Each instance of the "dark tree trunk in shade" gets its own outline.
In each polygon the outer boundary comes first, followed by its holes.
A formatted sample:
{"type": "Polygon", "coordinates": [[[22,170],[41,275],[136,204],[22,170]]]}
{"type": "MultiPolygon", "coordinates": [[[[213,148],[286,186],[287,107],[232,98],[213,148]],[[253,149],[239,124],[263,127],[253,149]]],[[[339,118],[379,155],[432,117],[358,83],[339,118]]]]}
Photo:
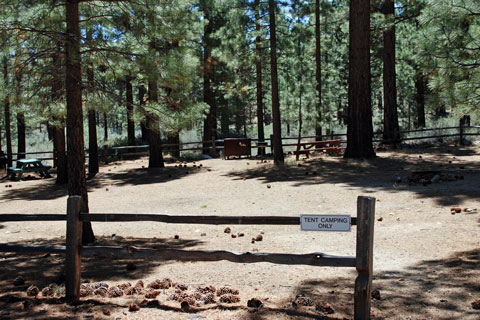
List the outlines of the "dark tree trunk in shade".
{"type": "Polygon", "coordinates": [[[103,119],[104,135],[104,140],[106,144],[108,140],[108,117],[106,112],[104,112],[103,115],[103,119]]]}
{"type": "MultiPolygon", "coordinates": [[[[261,143],[265,141],[264,128],[264,115],[263,94],[262,71],[261,38],[258,34],[255,39],[255,44],[256,58],[255,62],[256,74],[256,90],[257,112],[257,128],[258,142],[261,143]]],[[[255,0],[255,26],[257,34],[261,33],[260,16],[260,0],[255,0]]],[[[265,155],[265,147],[263,146],[260,148],[258,148],[258,155],[265,155]]]]}
{"type": "Polygon", "coordinates": [[[399,127],[397,105],[395,59],[395,26],[394,21],[395,17],[394,10],[394,0],[385,0],[383,6],[383,12],[389,27],[383,32],[384,43],[383,62],[383,79],[384,101],[384,115],[383,142],[389,144],[395,144],[400,142],[400,132],[399,127]]]}
{"type": "MultiPolygon", "coordinates": [[[[147,119],[146,124],[148,132],[149,148],[150,153],[149,158],[149,168],[153,168],[164,167],[164,161],[162,151],[160,131],[159,124],[159,118],[155,113],[151,111],[147,111],[147,119]]],[[[148,82],[148,98],[149,102],[158,102],[158,88],[157,81],[151,78],[148,82]]]]}
{"type": "Polygon", "coordinates": [[[25,116],[23,111],[23,107],[21,105],[22,101],[22,91],[21,93],[22,79],[23,75],[21,70],[15,72],[15,103],[20,111],[18,111],[16,116],[17,122],[17,159],[23,159],[27,156],[25,155],[26,149],[26,131],[25,116]]]}
{"type": "MultiPolygon", "coordinates": [[[[126,99],[127,121],[127,136],[128,142],[127,142],[129,146],[134,146],[135,144],[135,130],[133,116],[134,107],[133,102],[133,89],[131,81],[133,80],[131,76],[126,76],[126,99]]],[[[130,150],[133,152],[134,150],[135,149],[130,150]]]]}
{"type": "Polygon", "coordinates": [[[315,131],[316,141],[322,141],[322,128],[321,124],[322,118],[322,92],[321,69],[321,45],[320,38],[321,40],[320,25],[320,0],[315,0],[315,66],[316,64],[315,72],[317,97],[316,104],[316,113],[315,131]]]}
{"type": "Polygon", "coordinates": [[[269,18],[270,40],[270,49],[271,71],[272,108],[273,128],[273,144],[274,162],[276,165],[280,165],[284,163],[284,158],[281,135],[281,122],[279,97],[277,65],[276,42],[276,26],[275,17],[276,5],[274,0],[269,0],[269,18]]]}
{"type": "Polygon", "coordinates": [[[23,112],[18,112],[17,115],[17,159],[23,159],[27,156],[25,155],[26,149],[26,132],[25,117],[23,112]]]}
{"type": "MultiPolygon", "coordinates": [[[[82,101],[82,77],[80,47],[79,8],[79,0],[66,0],[66,37],[65,41],[66,47],[66,94],[67,116],[67,127],[68,191],[69,195],[77,195],[81,196],[83,201],[81,211],[85,213],[89,213],[87,188],[85,170],[84,135],[83,124],[82,101]]],[[[83,222],[82,243],[84,244],[93,242],[95,239],[90,222],[83,222]]]]}
{"type": "MultiPolygon", "coordinates": [[[[145,106],[145,96],[147,92],[147,91],[144,85],[140,85],[138,88],[138,97],[139,103],[141,110],[142,113],[146,115],[145,106]]],[[[148,141],[148,131],[146,125],[146,118],[140,122],[142,141],[148,141]]]]}
{"type": "Polygon", "coordinates": [[[170,144],[175,144],[175,146],[169,146],[168,149],[171,154],[175,157],[180,157],[180,145],[179,147],[180,140],[180,136],[179,132],[177,132],[175,133],[169,134],[167,137],[167,143],[170,144]]]}
{"type": "Polygon", "coordinates": [[[8,78],[8,59],[4,56],[3,63],[3,68],[4,86],[6,90],[5,92],[4,103],[5,130],[6,143],[7,165],[11,167],[12,165],[12,148],[11,125],[11,121],[10,102],[10,98],[8,94],[9,79],[8,78]]]}
{"type": "Polygon", "coordinates": [[[416,104],[416,127],[426,127],[425,110],[425,78],[421,72],[417,71],[417,73],[415,78],[416,96],[415,94],[416,104]]]}
{"type": "Polygon", "coordinates": [[[345,153],[345,158],[370,158],[375,156],[372,143],[373,131],[371,101],[370,53],[370,0],[350,0],[349,27],[349,77],[348,100],[349,104],[348,109],[347,146],[345,153]]]}
{"type": "MultiPolygon", "coordinates": [[[[53,142],[54,158],[55,165],[57,169],[57,173],[56,184],[64,184],[68,182],[67,158],[65,140],[65,119],[57,114],[53,114],[53,125],[51,126],[53,142]]],[[[63,83],[61,75],[61,72],[57,72],[62,69],[60,55],[60,44],[57,44],[57,50],[52,56],[54,71],[52,74],[52,101],[58,101],[62,99],[63,93],[63,83]]]]}
{"type": "Polygon", "coordinates": [[[206,114],[206,118],[204,121],[204,130],[203,139],[204,143],[203,148],[203,153],[206,154],[211,152],[211,144],[207,141],[211,141],[212,137],[216,140],[217,134],[216,125],[217,121],[216,116],[216,108],[213,91],[211,87],[211,83],[213,74],[213,66],[211,52],[211,41],[210,37],[213,32],[213,22],[210,21],[210,17],[209,8],[204,8],[204,18],[209,22],[204,26],[203,45],[203,98],[205,103],[210,107],[206,114]]]}
{"type": "MultiPolygon", "coordinates": [[[[90,106],[88,110],[88,123],[89,145],[88,173],[88,178],[93,178],[99,171],[99,164],[98,149],[97,134],[96,111],[94,107],[90,106]]],[[[89,93],[93,95],[94,89],[94,73],[92,68],[88,66],[87,71],[87,89],[89,93]]]]}

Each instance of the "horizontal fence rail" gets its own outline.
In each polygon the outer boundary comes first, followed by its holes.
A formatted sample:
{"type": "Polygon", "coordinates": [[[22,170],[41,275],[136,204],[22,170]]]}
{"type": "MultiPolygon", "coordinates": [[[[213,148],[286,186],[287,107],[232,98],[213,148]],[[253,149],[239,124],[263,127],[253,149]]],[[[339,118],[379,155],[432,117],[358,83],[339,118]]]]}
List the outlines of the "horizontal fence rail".
{"type": "Polygon", "coordinates": [[[119,258],[136,259],[145,259],[157,261],[165,261],[172,260],[186,262],[195,262],[202,261],[206,262],[223,261],[223,260],[236,263],[254,263],[267,262],[276,264],[297,265],[323,266],[336,267],[355,267],[356,259],[352,257],[346,257],[334,256],[321,253],[301,254],[258,253],[249,252],[241,253],[219,250],[206,251],[198,250],[162,249],[148,249],[132,247],[97,246],[93,247],[80,247],[80,254],[83,256],[89,256],[119,258]]]}
{"type": "MultiPolygon", "coordinates": [[[[104,222],[148,221],[179,224],[202,224],[221,225],[225,224],[240,225],[300,225],[300,217],[296,216],[216,216],[210,215],[206,216],[202,215],[176,215],[154,214],[102,213],[79,213],[79,219],[83,221],[104,222]]],[[[64,214],[0,214],[0,222],[29,221],[66,221],[68,215],[64,214]]],[[[351,217],[351,225],[357,225],[357,217],[351,217]]]]}
{"type": "Polygon", "coordinates": [[[72,302],[77,301],[80,297],[81,257],[97,257],[139,259],[147,259],[151,261],[177,261],[190,262],[227,261],[235,263],[259,263],[263,262],[286,265],[304,265],[324,267],[355,267],[358,273],[355,283],[354,300],[354,309],[355,319],[370,319],[370,297],[373,274],[373,230],[375,210],[375,197],[358,197],[357,206],[357,217],[351,217],[351,225],[357,225],[357,232],[356,253],[355,257],[348,257],[329,255],[318,252],[308,254],[233,252],[222,250],[187,250],[166,248],[160,249],[149,249],[132,246],[123,247],[115,246],[81,246],[82,221],[108,222],[133,221],[153,221],[167,223],[220,225],[221,224],[270,225],[300,225],[300,217],[284,216],[218,216],[153,214],[81,213],[82,198],[78,196],[69,196],[67,203],[67,214],[0,214],[0,222],[17,221],[67,221],[66,246],[50,245],[0,244],[0,252],[33,253],[46,253],[65,254],[66,286],[66,300],[72,302]]]}

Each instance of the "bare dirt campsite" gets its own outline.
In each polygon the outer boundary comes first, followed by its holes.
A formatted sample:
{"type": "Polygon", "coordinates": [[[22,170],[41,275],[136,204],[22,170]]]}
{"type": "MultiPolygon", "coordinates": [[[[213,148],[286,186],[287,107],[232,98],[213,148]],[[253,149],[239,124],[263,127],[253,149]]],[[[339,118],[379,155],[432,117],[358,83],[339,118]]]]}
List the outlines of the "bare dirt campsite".
{"type": "MultiPolygon", "coordinates": [[[[146,159],[116,162],[101,167],[99,175],[88,182],[90,213],[163,213],[175,215],[267,215],[296,216],[303,214],[355,214],[357,196],[364,195],[376,197],[372,319],[480,319],[480,247],[479,146],[457,148],[442,144],[397,150],[377,151],[377,157],[367,161],[345,159],[316,154],[297,163],[290,157],[281,168],[274,167],[271,160],[249,159],[232,160],[210,159],[182,164],[171,162],[162,169],[148,170],[146,159]]],[[[228,262],[159,262],[139,260],[84,258],[82,262],[82,288],[85,295],[76,306],[65,304],[62,299],[62,271],[64,260],[63,255],[0,253],[0,319],[9,319],[353,319],[353,290],[356,273],[355,268],[338,268],[276,265],[267,263],[239,264],[228,262]],[[35,296],[31,285],[37,286],[40,292],[35,296]]],[[[299,226],[272,226],[167,224],[147,222],[93,222],[93,229],[97,239],[95,245],[134,246],[149,248],[175,248],[189,250],[226,250],[236,252],[301,253],[321,252],[334,255],[351,256],[355,254],[355,233],[301,232],[299,226]]],[[[27,178],[20,181],[2,180],[0,192],[0,213],[66,213],[67,187],[55,185],[54,178],[27,178]]],[[[0,243],[65,245],[65,222],[9,222],[0,224],[0,243]]]]}

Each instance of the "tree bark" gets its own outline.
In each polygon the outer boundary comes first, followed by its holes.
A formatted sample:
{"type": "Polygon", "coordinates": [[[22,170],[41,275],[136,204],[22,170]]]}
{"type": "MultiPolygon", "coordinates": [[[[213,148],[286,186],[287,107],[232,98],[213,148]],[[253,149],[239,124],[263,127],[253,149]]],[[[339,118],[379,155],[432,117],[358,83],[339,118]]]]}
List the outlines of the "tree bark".
{"type": "Polygon", "coordinates": [[[17,70],[15,73],[15,103],[18,109],[16,117],[17,121],[17,159],[23,159],[27,156],[25,155],[26,149],[26,133],[25,116],[23,111],[23,107],[21,104],[21,96],[22,94],[21,89],[21,85],[23,75],[21,70],[17,70]]]}
{"type": "MultiPolygon", "coordinates": [[[[147,92],[147,91],[144,85],[140,85],[138,89],[138,97],[139,103],[141,110],[142,113],[146,115],[145,106],[145,96],[147,92]]],[[[140,122],[141,129],[142,135],[142,141],[148,141],[148,132],[146,124],[146,118],[140,122]]]]}
{"type": "Polygon", "coordinates": [[[345,153],[345,158],[370,158],[375,156],[372,143],[373,131],[371,101],[370,53],[370,0],[350,0],[349,23],[349,79],[348,100],[349,104],[348,111],[347,146],[345,153]]]}
{"type": "MultiPolygon", "coordinates": [[[[66,3],[66,99],[67,111],[67,123],[68,177],[68,191],[69,195],[78,195],[82,197],[83,202],[81,211],[85,213],[89,213],[87,188],[85,170],[84,138],[82,104],[82,78],[80,48],[79,6],[79,0],[67,0],[66,3]]],[[[91,225],[88,221],[83,223],[82,242],[84,244],[93,242],[95,239],[91,225]]]]}
{"type": "Polygon", "coordinates": [[[422,127],[422,128],[426,127],[425,110],[425,78],[421,72],[419,71],[418,70],[415,78],[416,96],[415,95],[416,103],[416,115],[417,113],[416,122],[416,127],[422,127]]]}
{"type": "Polygon", "coordinates": [[[260,17],[260,0],[255,0],[255,26],[257,34],[255,41],[255,48],[256,58],[255,62],[256,74],[256,90],[257,112],[257,129],[258,141],[259,145],[262,144],[258,149],[258,155],[265,155],[265,146],[263,146],[263,142],[265,141],[264,128],[264,110],[263,99],[262,66],[261,43],[261,38],[259,34],[261,32],[260,17]]]}
{"type": "MultiPolygon", "coordinates": [[[[88,177],[93,178],[99,171],[98,149],[97,134],[96,111],[94,106],[89,106],[88,113],[88,126],[89,142],[88,177]]],[[[94,89],[94,72],[90,65],[87,69],[87,89],[89,94],[93,95],[94,89]]]]}
{"type": "Polygon", "coordinates": [[[320,30],[320,0],[315,0],[315,59],[316,67],[315,71],[316,83],[317,98],[316,105],[316,116],[315,129],[316,141],[322,141],[322,128],[321,124],[322,118],[322,92],[321,69],[321,43],[320,39],[321,35],[320,30]]]}
{"type": "Polygon", "coordinates": [[[11,125],[10,99],[8,92],[9,83],[8,74],[8,61],[7,57],[3,57],[3,72],[5,92],[4,103],[5,130],[6,142],[7,164],[10,168],[12,165],[12,148],[11,125]]]}
{"type": "Polygon", "coordinates": [[[104,140],[106,144],[108,140],[108,117],[106,112],[103,112],[103,119],[104,135],[104,140]]]}
{"type": "Polygon", "coordinates": [[[204,11],[204,18],[209,21],[204,27],[203,44],[203,88],[204,102],[211,107],[208,110],[204,121],[203,148],[203,153],[207,154],[211,152],[211,143],[207,142],[212,140],[212,136],[215,140],[217,138],[216,121],[217,123],[216,114],[216,109],[213,92],[211,88],[211,83],[213,72],[213,68],[211,52],[211,40],[210,38],[213,31],[213,24],[210,18],[209,8],[205,6],[204,11]]]}
{"type": "MultiPolygon", "coordinates": [[[[147,119],[146,124],[148,132],[149,148],[150,153],[149,158],[149,168],[153,168],[164,167],[164,161],[162,151],[161,140],[158,116],[152,111],[147,111],[147,119]]],[[[148,84],[148,98],[149,102],[158,102],[158,90],[157,81],[154,79],[149,79],[148,84]]]]}
{"type": "MultiPolygon", "coordinates": [[[[65,140],[65,119],[57,114],[52,114],[54,124],[51,126],[53,142],[54,158],[55,165],[57,169],[57,173],[56,184],[64,184],[68,182],[67,159],[65,140]]],[[[57,46],[57,50],[52,57],[54,69],[52,75],[52,102],[56,102],[62,99],[63,94],[62,91],[63,85],[61,76],[61,72],[57,72],[61,70],[60,49],[60,45],[58,42],[57,46]]]]}
{"type": "Polygon", "coordinates": [[[174,133],[170,134],[167,137],[167,143],[170,144],[175,144],[175,146],[169,146],[168,149],[171,154],[175,157],[179,158],[180,156],[180,145],[179,147],[180,140],[180,136],[179,132],[174,133]]]}
{"type": "Polygon", "coordinates": [[[383,33],[384,42],[383,61],[383,79],[384,101],[384,119],[383,142],[389,144],[394,144],[399,143],[401,139],[399,127],[397,105],[395,59],[395,23],[394,0],[385,0],[383,4],[383,12],[385,16],[385,20],[388,25],[387,29],[383,33]]]}
{"type": "Polygon", "coordinates": [[[270,49],[271,71],[272,108],[273,128],[273,144],[274,162],[276,165],[280,165],[284,163],[284,157],[282,145],[281,132],[281,122],[279,96],[277,66],[276,43],[276,26],[275,17],[276,5],[274,0],[269,0],[269,18],[270,40],[270,49]]]}
{"type": "MultiPolygon", "coordinates": [[[[128,145],[130,146],[134,146],[135,144],[135,130],[133,116],[133,106],[134,108],[133,101],[133,91],[132,82],[130,82],[134,79],[132,77],[127,75],[126,78],[126,99],[127,121],[127,133],[128,145]]],[[[135,149],[131,150],[133,152],[134,150],[135,149]]]]}

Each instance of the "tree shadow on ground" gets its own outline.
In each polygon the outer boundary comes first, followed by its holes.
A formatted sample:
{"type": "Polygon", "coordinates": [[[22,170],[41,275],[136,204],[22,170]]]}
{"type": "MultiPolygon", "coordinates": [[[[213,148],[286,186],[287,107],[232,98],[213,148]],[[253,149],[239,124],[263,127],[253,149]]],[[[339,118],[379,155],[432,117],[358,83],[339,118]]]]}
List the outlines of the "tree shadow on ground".
{"type": "Polygon", "coordinates": [[[463,149],[443,147],[431,147],[425,150],[409,149],[396,151],[392,151],[388,157],[384,154],[380,153],[376,158],[365,160],[335,158],[319,155],[298,163],[287,161],[286,165],[279,167],[263,165],[240,171],[229,172],[225,175],[237,180],[252,179],[260,180],[264,183],[288,182],[297,187],[327,183],[332,184],[345,184],[350,188],[364,188],[366,193],[372,193],[378,190],[395,192],[404,191],[415,192],[421,197],[434,199],[440,205],[454,205],[465,199],[479,199],[478,189],[474,182],[480,180],[480,172],[477,163],[462,161],[455,157],[462,155],[471,155],[476,152],[472,149],[463,149]],[[445,181],[424,185],[420,183],[409,183],[408,178],[412,172],[437,171],[456,181],[445,181]]]}
{"type": "MultiPolygon", "coordinates": [[[[61,283],[64,279],[64,271],[65,257],[61,254],[36,254],[2,253],[2,264],[0,264],[0,292],[24,292],[29,285],[34,284],[41,288],[51,283],[61,283]],[[26,281],[24,286],[13,286],[13,280],[18,276],[23,276],[26,281]]],[[[171,262],[167,261],[163,262],[140,259],[89,257],[82,257],[82,281],[118,281],[122,279],[138,280],[149,276],[157,266],[171,262]]],[[[128,247],[132,246],[150,249],[163,249],[167,248],[180,249],[198,246],[202,241],[185,239],[133,238],[123,238],[115,235],[111,237],[98,237],[92,245],[99,246],[113,246],[128,247]]],[[[65,245],[65,237],[53,239],[38,239],[30,241],[13,242],[9,244],[65,245]]]]}
{"type": "MultiPolygon", "coordinates": [[[[387,271],[375,273],[372,288],[380,291],[380,300],[372,300],[372,309],[375,319],[442,319],[447,320],[476,319],[480,318],[480,310],[474,310],[470,303],[480,297],[480,268],[480,248],[469,251],[457,253],[445,259],[424,261],[401,271],[387,271]]],[[[306,296],[322,304],[328,303],[333,306],[336,312],[348,318],[353,317],[353,295],[356,272],[352,272],[352,278],[334,278],[327,280],[309,280],[302,283],[294,290],[292,300],[298,295],[306,296]]],[[[312,311],[313,307],[302,307],[305,312],[312,311]]],[[[269,319],[268,314],[264,319],[269,319]]]]}
{"type": "MultiPolygon", "coordinates": [[[[87,180],[87,186],[89,190],[102,188],[110,186],[141,185],[164,183],[174,180],[181,179],[193,174],[198,174],[208,169],[201,167],[189,165],[191,167],[174,167],[170,166],[163,168],[147,169],[149,168],[137,168],[126,171],[118,172],[111,172],[104,170],[91,179],[87,180]]],[[[8,182],[7,184],[12,184],[13,187],[3,192],[5,198],[11,201],[16,200],[38,201],[39,200],[51,200],[63,197],[68,195],[67,184],[57,185],[54,178],[44,179],[43,185],[34,185],[22,186],[22,181],[8,182]]]]}

